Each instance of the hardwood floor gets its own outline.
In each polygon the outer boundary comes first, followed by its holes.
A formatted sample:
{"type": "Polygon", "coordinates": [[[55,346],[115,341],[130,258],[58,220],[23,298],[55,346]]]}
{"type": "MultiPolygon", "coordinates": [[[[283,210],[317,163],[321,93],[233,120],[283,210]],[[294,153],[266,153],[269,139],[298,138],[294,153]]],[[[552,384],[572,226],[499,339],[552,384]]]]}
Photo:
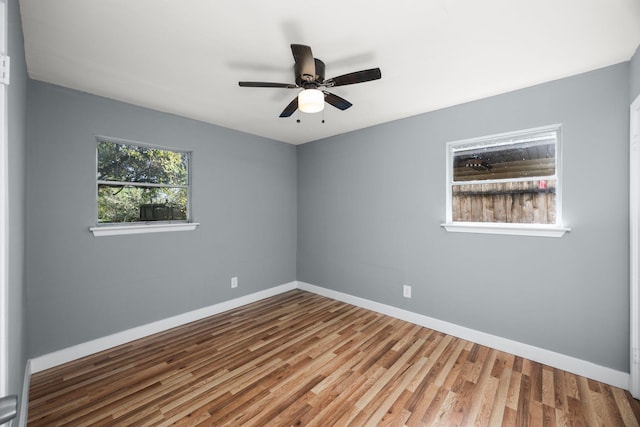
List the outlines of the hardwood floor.
{"type": "Polygon", "coordinates": [[[639,426],[640,403],[623,390],[399,320],[299,290],[292,291],[35,374],[30,383],[29,426],[175,425],[286,426],[406,425],[485,426],[639,426]]]}

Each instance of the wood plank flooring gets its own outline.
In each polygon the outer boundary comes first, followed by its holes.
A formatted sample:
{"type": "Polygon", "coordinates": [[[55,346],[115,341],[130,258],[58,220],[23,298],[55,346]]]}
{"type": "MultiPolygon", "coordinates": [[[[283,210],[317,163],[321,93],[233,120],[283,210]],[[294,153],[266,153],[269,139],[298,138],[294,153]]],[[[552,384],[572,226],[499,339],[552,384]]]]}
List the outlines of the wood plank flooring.
{"type": "Polygon", "coordinates": [[[133,426],[168,425],[191,426],[434,426],[639,426],[640,403],[623,390],[393,318],[302,291],[292,291],[35,374],[31,381],[28,426],[95,426],[112,425],[133,426]]]}

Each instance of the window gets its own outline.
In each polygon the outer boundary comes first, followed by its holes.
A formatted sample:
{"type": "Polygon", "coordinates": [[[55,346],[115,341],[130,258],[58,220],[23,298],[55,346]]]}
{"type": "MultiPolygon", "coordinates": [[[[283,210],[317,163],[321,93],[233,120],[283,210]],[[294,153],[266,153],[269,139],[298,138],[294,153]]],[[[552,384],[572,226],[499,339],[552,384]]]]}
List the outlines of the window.
{"type": "MultiPolygon", "coordinates": [[[[136,232],[165,231],[181,229],[175,225],[189,224],[190,186],[189,167],[190,153],[149,146],[142,144],[103,138],[98,138],[97,147],[97,225],[124,226],[136,232]]],[[[91,229],[97,236],[106,231],[108,227],[96,227],[91,229]]],[[[113,230],[124,230],[124,227],[110,227],[109,234],[124,234],[113,230]]]]}
{"type": "Polygon", "coordinates": [[[448,143],[447,145],[447,221],[444,225],[448,231],[463,231],[508,234],[547,235],[560,236],[568,229],[562,228],[561,216],[560,149],[560,125],[448,143]]]}

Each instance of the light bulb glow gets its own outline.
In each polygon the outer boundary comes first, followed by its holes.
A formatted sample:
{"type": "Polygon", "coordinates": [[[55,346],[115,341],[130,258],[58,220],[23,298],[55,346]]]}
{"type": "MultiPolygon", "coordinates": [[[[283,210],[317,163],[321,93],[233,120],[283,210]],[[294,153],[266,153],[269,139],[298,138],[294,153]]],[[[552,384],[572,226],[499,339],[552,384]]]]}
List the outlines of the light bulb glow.
{"type": "Polygon", "coordinates": [[[298,98],[298,107],[302,112],[307,113],[314,113],[322,111],[324,108],[324,93],[317,89],[305,89],[299,93],[298,98]]]}

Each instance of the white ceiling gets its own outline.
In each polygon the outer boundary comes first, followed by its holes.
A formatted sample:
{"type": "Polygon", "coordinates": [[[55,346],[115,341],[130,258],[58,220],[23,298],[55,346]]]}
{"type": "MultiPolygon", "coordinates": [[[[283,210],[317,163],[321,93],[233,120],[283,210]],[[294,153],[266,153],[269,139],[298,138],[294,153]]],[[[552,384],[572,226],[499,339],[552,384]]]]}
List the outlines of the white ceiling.
{"type": "Polygon", "coordinates": [[[329,0],[319,3],[278,0],[20,0],[28,71],[31,78],[294,144],[298,144],[584,72],[629,60],[640,43],[640,0],[329,0]],[[284,119],[277,116],[296,95],[298,89],[240,88],[238,80],[294,83],[291,43],[310,45],[315,57],[326,62],[326,78],[368,68],[381,67],[382,80],[330,89],[355,105],[343,112],[328,105],[324,113],[308,114],[300,113],[284,119]]]}

